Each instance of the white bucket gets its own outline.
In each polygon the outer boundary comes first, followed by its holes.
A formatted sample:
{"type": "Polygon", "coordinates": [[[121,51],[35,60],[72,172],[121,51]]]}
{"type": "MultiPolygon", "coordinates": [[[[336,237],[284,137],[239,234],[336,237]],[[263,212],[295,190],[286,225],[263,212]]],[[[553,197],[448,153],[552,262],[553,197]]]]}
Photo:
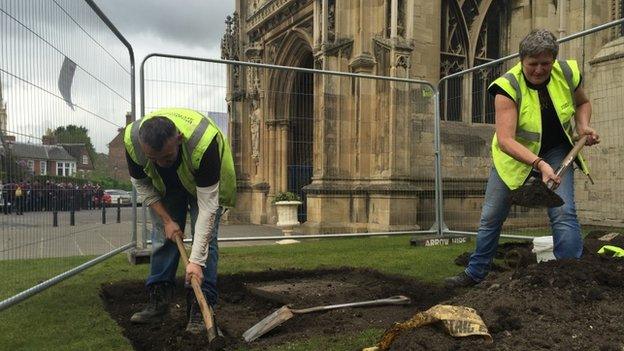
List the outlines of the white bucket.
{"type": "Polygon", "coordinates": [[[553,236],[543,236],[541,237],[535,237],[533,240],[533,247],[532,252],[536,254],[537,262],[555,260],[555,257],[553,253],[553,236]]]}

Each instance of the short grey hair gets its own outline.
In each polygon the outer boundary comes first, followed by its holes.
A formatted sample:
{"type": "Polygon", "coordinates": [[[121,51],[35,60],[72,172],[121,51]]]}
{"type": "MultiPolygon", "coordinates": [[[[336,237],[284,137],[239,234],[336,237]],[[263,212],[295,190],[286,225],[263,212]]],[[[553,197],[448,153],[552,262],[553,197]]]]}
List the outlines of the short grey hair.
{"type": "Polygon", "coordinates": [[[161,151],[168,140],[172,137],[176,135],[177,129],[174,123],[164,116],[155,116],[144,121],[140,127],[139,132],[139,141],[150,146],[150,147],[156,151],[161,151]]]}
{"type": "Polygon", "coordinates": [[[534,29],[520,42],[519,49],[520,60],[530,56],[532,57],[544,53],[551,53],[554,59],[556,59],[559,51],[559,45],[555,36],[553,33],[545,29],[534,29]]]}

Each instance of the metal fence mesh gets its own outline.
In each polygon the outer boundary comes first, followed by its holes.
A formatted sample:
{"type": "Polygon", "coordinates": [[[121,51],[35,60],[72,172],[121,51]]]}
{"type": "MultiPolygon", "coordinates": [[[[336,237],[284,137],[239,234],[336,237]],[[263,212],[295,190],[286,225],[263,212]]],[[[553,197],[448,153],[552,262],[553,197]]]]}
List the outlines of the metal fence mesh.
{"type": "MultiPolygon", "coordinates": [[[[236,209],[231,211],[228,218],[231,223],[275,224],[277,220],[273,199],[281,192],[296,193],[302,201],[297,216],[302,225],[294,231],[312,233],[334,233],[429,229],[435,220],[433,130],[433,95],[431,89],[422,84],[378,79],[347,74],[339,75],[318,71],[305,71],[258,65],[242,65],[220,60],[188,59],[155,55],[144,62],[143,77],[145,108],[146,113],[162,107],[184,107],[197,110],[213,118],[231,140],[236,165],[239,195],[236,209]]],[[[313,68],[312,56],[302,62],[303,68],[313,68]]]]}
{"type": "MultiPolygon", "coordinates": [[[[486,183],[491,167],[491,143],[495,128],[494,104],[493,98],[486,90],[489,84],[519,62],[518,57],[504,60],[484,68],[471,70],[441,81],[440,90],[442,97],[440,107],[442,123],[441,137],[442,149],[442,173],[444,188],[444,218],[447,225],[454,230],[477,231],[486,183]]],[[[623,204],[618,194],[621,189],[621,167],[622,147],[621,138],[617,137],[622,131],[624,120],[620,112],[623,106],[624,87],[621,83],[622,74],[606,52],[600,49],[610,38],[610,28],[560,43],[559,59],[572,59],[577,60],[582,76],[581,86],[587,94],[593,107],[591,126],[601,135],[602,143],[596,146],[586,148],[581,152],[588,161],[595,184],[591,184],[590,180],[579,171],[575,171],[575,189],[577,212],[582,225],[622,225],[621,215],[618,210],[623,204]]],[[[516,233],[534,228],[545,233],[550,232],[546,211],[513,206],[503,229],[504,233],[516,233]]]]}
{"type": "Polygon", "coordinates": [[[132,110],[130,57],[126,48],[86,2],[68,1],[19,1],[1,0],[0,6],[0,134],[2,141],[0,148],[0,171],[2,186],[0,225],[0,265],[11,265],[23,260],[57,258],[39,266],[38,272],[20,272],[18,277],[11,276],[15,270],[2,269],[3,281],[13,282],[0,288],[0,300],[76,266],[94,255],[103,254],[130,242],[132,220],[129,209],[124,209],[118,225],[114,210],[109,209],[107,224],[102,223],[105,184],[98,184],[98,180],[113,174],[98,174],[108,167],[108,147],[126,122],[125,115],[132,110]]]}

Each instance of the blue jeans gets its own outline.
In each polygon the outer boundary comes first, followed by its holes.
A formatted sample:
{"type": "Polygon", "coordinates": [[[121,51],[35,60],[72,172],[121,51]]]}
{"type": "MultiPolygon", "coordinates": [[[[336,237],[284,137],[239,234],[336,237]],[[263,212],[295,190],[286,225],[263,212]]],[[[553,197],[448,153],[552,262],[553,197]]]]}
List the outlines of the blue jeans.
{"type": "MultiPolygon", "coordinates": [[[[150,208],[150,214],[152,222],[152,252],[150,264],[150,273],[147,280],[146,285],[166,282],[174,285],[180,255],[176,243],[165,238],[164,227],[161,218],[150,208]]],[[[218,236],[219,223],[222,212],[221,206],[216,212],[215,226],[211,235],[208,258],[203,271],[204,278],[201,287],[209,305],[216,306],[218,295],[217,290],[218,236]]],[[[161,201],[174,221],[184,230],[186,222],[186,214],[188,208],[191,217],[192,233],[194,235],[194,228],[198,213],[197,200],[184,191],[169,191],[161,201]]]]}
{"type": "MultiPolygon", "coordinates": [[[[511,206],[509,200],[509,189],[501,179],[495,168],[492,168],[488,182],[478,232],[475,252],[471,255],[469,264],[465,271],[467,275],[477,282],[484,279],[490,270],[490,266],[496,252],[502,226],[508,215],[511,206]]],[[[554,254],[557,259],[570,258],[580,258],[583,248],[580,226],[577,218],[574,197],[574,184],[573,169],[571,166],[561,177],[561,183],[555,192],[564,200],[564,206],[548,208],[548,214],[552,230],[554,245],[554,254]]],[[[546,153],[542,158],[555,169],[559,166],[570,148],[565,144],[546,153]]]]}

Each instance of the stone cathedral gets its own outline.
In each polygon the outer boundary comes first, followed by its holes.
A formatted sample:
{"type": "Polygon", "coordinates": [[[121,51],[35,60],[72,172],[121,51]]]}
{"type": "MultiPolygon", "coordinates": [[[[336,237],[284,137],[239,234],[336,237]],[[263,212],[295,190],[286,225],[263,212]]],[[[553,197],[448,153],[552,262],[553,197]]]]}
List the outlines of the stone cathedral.
{"type": "MultiPolygon", "coordinates": [[[[238,205],[229,216],[231,220],[254,224],[276,223],[272,200],[278,192],[291,191],[301,195],[303,202],[299,215],[303,232],[314,233],[429,229],[435,219],[434,177],[435,173],[434,121],[435,105],[431,88],[418,84],[230,65],[228,69],[228,106],[231,125],[229,131],[233,146],[238,178],[238,205]]],[[[235,13],[226,20],[227,29],[222,41],[223,59],[371,75],[416,79],[437,85],[441,78],[517,52],[519,41],[533,28],[547,28],[560,38],[622,17],[623,0],[588,1],[567,0],[237,0],[235,13]]],[[[487,85],[511,65],[504,64],[497,68],[480,71],[440,84],[441,145],[444,192],[445,223],[454,228],[476,224],[490,165],[490,146],[494,129],[493,102],[486,92],[487,85]],[[473,210],[469,218],[463,213],[465,208],[473,210]]],[[[602,154],[612,152],[611,159],[623,155],[614,130],[599,122],[615,112],[596,98],[622,102],[622,98],[608,94],[624,94],[624,39],[621,25],[560,46],[560,58],[575,58],[582,66],[586,91],[594,103],[595,126],[604,138],[602,154]]],[[[609,191],[624,191],[624,185],[600,185],[601,175],[620,171],[618,162],[591,162],[596,186],[577,185],[581,220],[605,220],[622,217],[609,207],[591,201],[609,191]]]]}

